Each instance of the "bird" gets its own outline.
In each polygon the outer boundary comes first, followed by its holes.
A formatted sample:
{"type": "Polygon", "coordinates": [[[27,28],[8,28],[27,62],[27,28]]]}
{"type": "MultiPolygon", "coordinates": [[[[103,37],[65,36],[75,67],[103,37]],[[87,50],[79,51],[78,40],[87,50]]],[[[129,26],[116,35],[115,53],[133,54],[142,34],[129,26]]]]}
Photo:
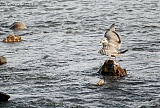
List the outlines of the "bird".
{"type": "Polygon", "coordinates": [[[104,37],[107,38],[108,41],[111,45],[112,43],[112,47],[113,45],[116,49],[120,49],[121,43],[121,39],[117,32],[115,30],[115,23],[113,23],[106,32],[105,31],[104,37]]]}
{"type": "Polygon", "coordinates": [[[109,60],[111,57],[115,57],[115,61],[116,61],[116,57],[117,57],[121,54],[126,52],[127,51],[129,50],[120,51],[113,46],[113,44],[112,44],[109,42],[108,42],[107,38],[104,37],[100,42],[101,43],[103,47],[102,48],[99,52],[101,55],[105,55],[109,56],[109,60]]]}

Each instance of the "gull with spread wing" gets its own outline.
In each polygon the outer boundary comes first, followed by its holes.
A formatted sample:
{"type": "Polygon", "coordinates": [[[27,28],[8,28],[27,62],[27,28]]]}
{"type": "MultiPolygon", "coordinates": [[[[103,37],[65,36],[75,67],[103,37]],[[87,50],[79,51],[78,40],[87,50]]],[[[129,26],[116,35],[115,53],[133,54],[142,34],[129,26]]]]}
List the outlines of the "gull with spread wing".
{"type": "Polygon", "coordinates": [[[100,54],[109,56],[109,58],[114,57],[115,57],[115,61],[116,61],[116,57],[120,56],[120,54],[124,53],[129,50],[118,51],[120,50],[121,43],[121,39],[117,32],[115,30],[115,24],[113,23],[105,33],[104,38],[99,42],[102,43],[103,47],[102,48],[99,52],[100,54]]]}

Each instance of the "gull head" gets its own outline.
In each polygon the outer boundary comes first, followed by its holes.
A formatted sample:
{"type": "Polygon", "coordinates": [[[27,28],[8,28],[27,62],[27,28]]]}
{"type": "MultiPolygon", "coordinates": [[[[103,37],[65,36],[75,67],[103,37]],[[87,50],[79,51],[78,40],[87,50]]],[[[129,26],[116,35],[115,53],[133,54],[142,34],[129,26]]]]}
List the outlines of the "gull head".
{"type": "Polygon", "coordinates": [[[108,44],[108,42],[107,38],[104,38],[99,42],[103,44],[108,44]]]}

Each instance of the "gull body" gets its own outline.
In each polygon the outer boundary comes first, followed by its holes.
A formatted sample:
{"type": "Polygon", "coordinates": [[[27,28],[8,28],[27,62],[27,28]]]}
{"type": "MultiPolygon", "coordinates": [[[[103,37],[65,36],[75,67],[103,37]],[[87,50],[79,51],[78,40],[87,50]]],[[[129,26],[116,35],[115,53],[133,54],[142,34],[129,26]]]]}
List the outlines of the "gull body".
{"type": "Polygon", "coordinates": [[[100,54],[109,56],[111,59],[111,57],[115,57],[116,60],[116,56],[117,58],[120,54],[116,48],[111,44],[108,42],[107,38],[104,38],[99,42],[102,43],[103,47],[102,48],[99,52],[100,54]]]}

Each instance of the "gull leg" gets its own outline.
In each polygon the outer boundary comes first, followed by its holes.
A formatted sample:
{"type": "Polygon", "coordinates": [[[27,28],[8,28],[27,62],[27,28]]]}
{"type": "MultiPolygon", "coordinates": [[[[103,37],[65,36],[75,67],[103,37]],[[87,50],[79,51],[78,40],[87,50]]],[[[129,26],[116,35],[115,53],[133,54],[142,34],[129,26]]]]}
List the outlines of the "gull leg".
{"type": "Polygon", "coordinates": [[[111,57],[109,55],[109,60],[111,60],[111,57]]]}
{"type": "Polygon", "coordinates": [[[109,51],[107,51],[107,55],[109,56],[109,60],[111,60],[111,55],[109,51]]]}

